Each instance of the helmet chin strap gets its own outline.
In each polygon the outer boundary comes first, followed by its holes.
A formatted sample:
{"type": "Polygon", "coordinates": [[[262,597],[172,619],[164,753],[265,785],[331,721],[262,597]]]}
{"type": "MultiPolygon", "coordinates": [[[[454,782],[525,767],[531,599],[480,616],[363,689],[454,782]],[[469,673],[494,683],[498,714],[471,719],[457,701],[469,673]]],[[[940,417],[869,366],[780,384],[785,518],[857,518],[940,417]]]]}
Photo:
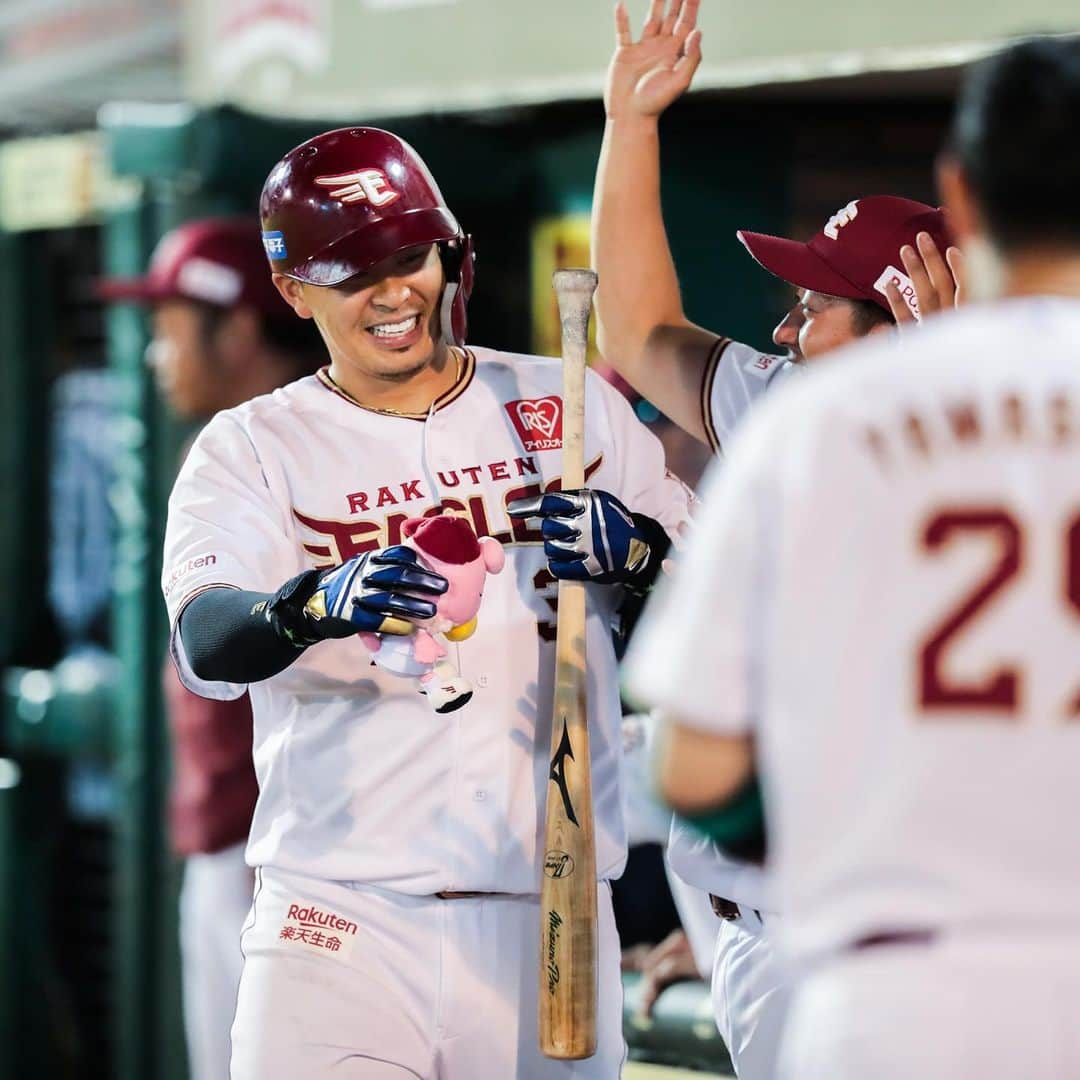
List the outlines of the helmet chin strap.
{"type": "Polygon", "coordinates": [[[440,325],[442,338],[449,344],[459,346],[463,343],[456,339],[452,321],[452,309],[459,287],[459,283],[455,281],[447,281],[444,287],[440,308],[440,325]]]}

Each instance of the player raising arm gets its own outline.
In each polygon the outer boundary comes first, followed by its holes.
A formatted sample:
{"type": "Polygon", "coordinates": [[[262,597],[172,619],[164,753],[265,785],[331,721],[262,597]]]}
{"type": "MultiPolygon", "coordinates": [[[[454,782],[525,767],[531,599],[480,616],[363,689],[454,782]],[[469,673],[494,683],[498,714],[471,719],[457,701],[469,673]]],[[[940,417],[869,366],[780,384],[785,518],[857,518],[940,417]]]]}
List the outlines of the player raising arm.
{"type": "Polygon", "coordinates": [[[663,0],[651,4],[640,42],[632,45],[628,12],[621,2],[616,9],[617,50],[609,70],[604,100],[607,117],[594,194],[592,247],[600,281],[596,297],[598,342],[601,352],[638,391],[699,440],[707,442],[700,406],[700,391],[708,358],[718,343],[716,335],[688,321],[683,311],[679,285],[660,210],[659,115],[686,90],[701,59],[699,30],[694,28],[699,0],[675,3],[665,16],[663,0]]]}
{"type": "Polygon", "coordinates": [[[639,40],[633,41],[625,5],[616,7],[616,45],[605,88],[606,125],[596,180],[593,211],[593,253],[601,283],[597,295],[598,339],[606,360],[643,395],[688,432],[719,451],[751,402],[795,363],[816,358],[852,340],[955,304],[962,265],[959,251],[950,247],[943,216],[932,206],[888,195],[854,200],[837,212],[808,244],[740,230],[739,238],[759,265],[794,286],[797,300],[772,333],[780,355],[766,355],[694,324],[686,317],[661,212],[658,122],[662,112],[688,88],[701,58],[701,32],[696,27],[699,0],[653,0],[639,40]]]}
{"type": "MultiPolygon", "coordinates": [[[[797,298],[771,335],[780,355],[767,355],[695,325],[685,315],[661,211],[658,116],[688,88],[701,56],[701,34],[696,28],[699,0],[653,1],[639,40],[634,42],[624,5],[616,10],[616,45],[605,92],[607,119],[594,199],[593,250],[601,281],[597,297],[599,338],[607,360],[619,373],[681,427],[719,453],[756,398],[799,365],[867,335],[880,333],[956,304],[960,254],[949,243],[943,215],[933,207],[891,195],[855,199],[836,213],[808,243],[743,231],[738,237],[759,265],[791,285],[797,298]]],[[[773,962],[766,930],[777,916],[759,866],[728,855],[676,817],[668,849],[668,861],[679,877],[710,894],[719,920],[713,991],[715,1017],[741,1080],[773,1076],[775,1048],[785,1009],[786,981],[773,962]]]]}

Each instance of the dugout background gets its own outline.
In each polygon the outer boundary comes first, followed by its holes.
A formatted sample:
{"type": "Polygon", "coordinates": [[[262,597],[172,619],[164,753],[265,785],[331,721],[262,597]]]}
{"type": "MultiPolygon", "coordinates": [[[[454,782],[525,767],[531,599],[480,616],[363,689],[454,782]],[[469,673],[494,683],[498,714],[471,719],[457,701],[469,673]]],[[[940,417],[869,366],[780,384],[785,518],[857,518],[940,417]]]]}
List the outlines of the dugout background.
{"type": "MultiPolygon", "coordinates": [[[[90,287],[97,273],[139,273],[159,235],[187,217],[225,210],[252,213],[264,174],[284,150],[335,121],[281,122],[230,109],[181,110],[106,109],[99,136],[111,174],[131,181],[121,198],[87,209],[66,225],[0,231],[0,509],[0,574],[7,602],[0,611],[0,661],[4,668],[0,776],[0,1076],[181,1080],[184,1075],[174,926],[178,868],[165,843],[163,808],[169,764],[158,685],[167,625],[158,585],[160,535],[181,433],[161,408],[142,360],[147,328],[144,314],[131,308],[101,309],[90,287]],[[58,388],[71,371],[96,373],[108,401],[99,436],[113,447],[112,469],[104,483],[92,473],[56,493],[58,388]],[[113,575],[102,610],[73,633],[54,599],[57,564],[83,530],[100,527],[107,517],[111,570],[84,553],[80,570],[86,583],[113,575]],[[70,513],[56,516],[56,498],[70,513]]],[[[789,298],[784,288],[754,266],[734,237],[736,227],[806,234],[851,197],[885,190],[931,198],[930,164],[948,108],[942,91],[910,99],[857,100],[830,90],[808,105],[783,96],[695,96],[672,110],[663,131],[665,212],[691,318],[764,347],[789,298]]],[[[522,351],[530,348],[530,238],[533,225],[548,216],[588,208],[602,122],[599,103],[588,101],[463,116],[397,119],[392,126],[421,150],[479,250],[477,285],[470,307],[471,340],[522,351]]],[[[673,1051],[654,1046],[648,1055],[660,1060],[673,1051]]]]}
{"type": "MultiPolygon", "coordinates": [[[[553,218],[588,213],[603,118],[599,95],[611,41],[608,0],[110,0],[12,0],[0,7],[0,596],[0,936],[0,1078],[181,1080],[186,1074],[179,1010],[176,935],[178,864],[167,848],[163,809],[170,765],[159,688],[166,629],[158,582],[164,508],[184,435],[161,405],[142,360],[148,320],[130,306],[104,310],[91,289],[99,273],[141,273],[157,238],[183,220],[213,212],[252,213],[267,169],[290,147],[320,130],[346,123],[384,123],[418,147],[479,251],[469,337],[479,343],[527,352],[534,338],[531,271],[534,229],[553,218]]],[[[932,164],[947,118],[957,67],[1013,32],[1080,29],[1075,0],[1033,0],[1024,7],[917,0],[889,11],[837,0],[810,9],[788,0],[702,0],[705,58],[693,92],[665,115],[662,131],[665,216],[690,318],[763,348],[791,293],[753,264],[733,235],[737,227],[807,237],[838,208],[859,195],[890,192],[933,201],[932,164]]],[[[651,1028],[626,1027],[633,1057],[701,1068],[724,1061],[699,985],[666,990],[651,1028]]],[[[630,0],[636,25],[646,0],[630,0]]]]}

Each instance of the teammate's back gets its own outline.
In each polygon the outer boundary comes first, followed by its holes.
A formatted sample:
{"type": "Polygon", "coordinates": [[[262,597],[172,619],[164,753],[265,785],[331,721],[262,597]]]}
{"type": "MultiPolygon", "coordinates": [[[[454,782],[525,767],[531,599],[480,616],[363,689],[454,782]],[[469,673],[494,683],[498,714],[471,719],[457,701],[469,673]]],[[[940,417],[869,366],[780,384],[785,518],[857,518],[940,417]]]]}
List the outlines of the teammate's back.
{"type": "Polygon", "coordinates": [[[968,261],[972,291],[984,303],[942,318],[905,343],[858,346],[766,401],[741,431],[702,499],[704,509],[665,608],[635,639],[658,676],[628,660],[649,700],[674,712],[659,775],[665,793],[681,810],[709,810],[708,826],[721,834],[742,822],[760,770],[782,936],[799,970],[776,1075],[783,1080],[954,1080],[958,1077],[1041,1080],[1080,1075],[1080,852],[1074,825],[1080,806],[1080,341],[1080,39],[1064,37],[1017,42],[967,74],[938,181],[953,231],[968,261]]]}
{"type": "MultiPolygon", "coordinates": [[[[930,328],[915,357],[887,346],[835,364],[814,387],[816,420],[762,502],[773,538],[776,594],[789,599],[771,618],[762,709],[781,721],[764,729],[764,769],[777,793],[773,840],[791,890],[790,942],[802,953],[841,947],[886,928],[1015,933],[1018,913],[1048,924],[1080,923],[1080,876],[1063,854],[1076,846],[1074,827],[1080,807],[1080,670],[1072,660],[1080,651],[1080,301],[1013,299],[991,311],[975,309],[930,328]],[[810,459],[816,469],[845,481],[800,500],[810,459]],[[806,815],[806,785],[814,785],[819,812],[806,815]],[[807,552],[816,572],[806,577],[807,552]]],[[[783,406],[795,413],[803,396],[798,390],[783,406]]]]}

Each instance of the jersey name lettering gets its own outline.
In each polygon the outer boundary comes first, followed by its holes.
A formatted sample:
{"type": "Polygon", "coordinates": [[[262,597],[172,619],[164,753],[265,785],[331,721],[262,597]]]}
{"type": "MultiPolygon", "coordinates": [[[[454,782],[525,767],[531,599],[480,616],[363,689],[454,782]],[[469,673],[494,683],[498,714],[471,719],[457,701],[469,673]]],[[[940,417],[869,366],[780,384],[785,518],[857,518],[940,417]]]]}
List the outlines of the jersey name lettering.
{"type": "MultiPolygon", "coordinates": [[[[530,483],[507,488],[496,495],[502,500],[495,517],[488,500],[494,493],[469,495],[458,498],[443,498],[440,504],[387,513],[380,519],[338,521],[306,514],[295,508],[292,512],[298,523],[315,535],[315,539],[301,542],[303,549],[318,568],[337,565],[358,554],[401,543],[403,526],[410,518],[436,516],[445,511],[466,516],[478,536],[491,536],[502,544],[543,544],[542,532],[525,521],[507,518],[504,506],[511,501],[561,489],[561,477],[556,477],[546,484],[530,483]],[[492,529],[491,521],[506,521],[509,528],[497,532],[492,529]]],[[[549,643],[555,640],[557,605],[556,581],[545,567],[535,574],[532,582],[541,602],[551,613],[551,618],[538,618],[537,627],[540,638],[549,643]]],[[[385,504],[378,500],[373,508],[365,491],[345,496],[351,509],[377,509],[385,504]]],[[[585,469],[586,484],[602,463],[603,456],[599,454],[585,469]]],[[[531,459],[515,459],[521,470],[537,471],[531,459]]],[[[508,463],[498,462],[486,467],[493,478],[508,463]]],[[[412,490],[420,481],[413,481],[396,488],[412,490]]],[[[377,492],[389,492],[391,487],[380,487],[377,492]]]]}
{"type": "Polygon", "coordinates": [[[1068,448],[1080,440],[1080,401],[1064,390],[1053,392],[1034,403],[1009,387],[1000,392],[983,398],[957,396],[934,410],[900,409],[886,422],[865,427],[861,436],[862,445],[869,450],[879,467],[886,471],[905,464],[924,464],[948,453],[991,445],[1006,445],[1025,442],[1033,446],[1068,448]]]}
{"type": "MultiPolygon", "coordinates": [[[[473,486],[478,486],[486,479],[497,481],[538,474],[538,468],[531,457],[518,457],[510,461],[505,460],[438,472],[438,483],[445,488],[459,487],[465,477],[473,486]]],[[[421,480],[417,479],[380,487],[373,493],[369,491],[359,491],[345,495],[349,513],[363,513],[371,510],[429,497],[423,489],[421,480]]]]}
{"type": "MultiPolygon", "coordinates": [[[[467,517],[478,536],[491,536],[503,543],[542,543],[543,538],[539,530],[531,527],[525,521],[510,519],[505,515],[505,504],[513,500],[561,490],[561,477],[555,477],[546,484],[535,482],[507,488],[499,492],[442,499],[441,503],[407,511],[391,511],[380,518],[336,520],[305,513],[294,507],[292,512],[296,520],[319,538],[315,541],[305,541],[302,546],[319,567],[337,565],[358,554],[401,542],[403,525],[409,518],[436,516],[446,510],[467,517]],[[507,530],[494,532],[490,524],[492,520],[507,520],[507,530]],[[495,498],[501,499],[497,519],[490,510],[495,498]]],[[[380,494],[420,485],[418,480],[403,484],[380,487],[372,499],[366,491],[345,496],[351,511],[370,511],[394,503],[380,500],[380,494]]],[[[586,483],[602,464],[602,453],[584,467],[586,483]]],[[[522,465],[522,471],[536,471],[529,459],[514,459],[522,465]]],[[[484,468],[490,469],[507,463],[501,462],[484,468]]],[[[473,468],[465,468],[462,472],[471,473],[473,468]]]]}

